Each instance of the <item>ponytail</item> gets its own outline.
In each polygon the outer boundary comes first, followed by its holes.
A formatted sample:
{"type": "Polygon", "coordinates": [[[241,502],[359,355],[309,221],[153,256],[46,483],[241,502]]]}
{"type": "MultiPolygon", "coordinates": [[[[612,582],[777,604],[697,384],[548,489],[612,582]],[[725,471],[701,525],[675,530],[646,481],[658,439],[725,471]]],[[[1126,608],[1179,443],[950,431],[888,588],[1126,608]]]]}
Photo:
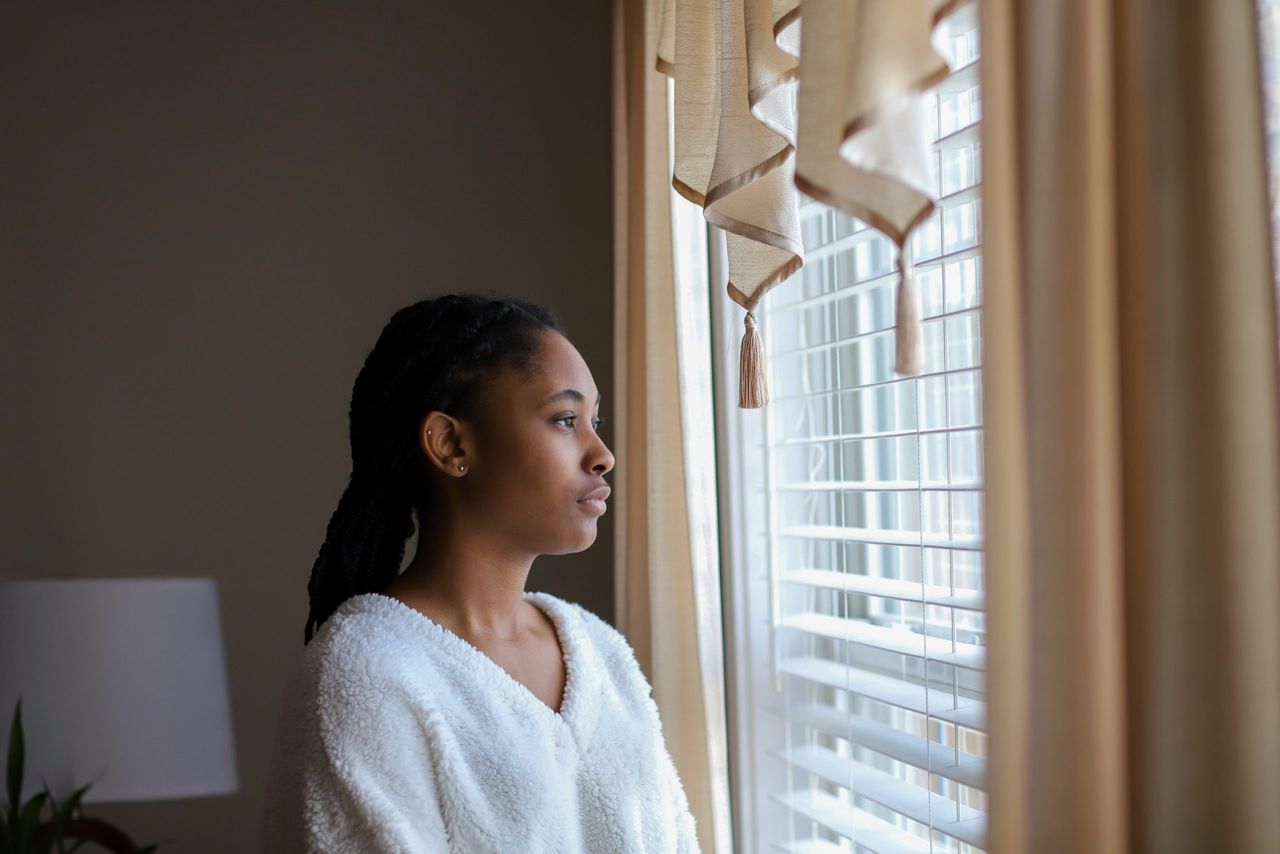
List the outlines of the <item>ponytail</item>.
{"type": "Polygon", "coordinates": [[[407,540],[414,530],[411,502],[406,498],[399,501],[389,500],[391,493],[354,474],[328,523],[325,538],[311,572],[308,588],[312,605],[304,633],[304,645],[310,643],[315,630],[344,601],[352,595],[382,590],[399,572],[407,540]]]}

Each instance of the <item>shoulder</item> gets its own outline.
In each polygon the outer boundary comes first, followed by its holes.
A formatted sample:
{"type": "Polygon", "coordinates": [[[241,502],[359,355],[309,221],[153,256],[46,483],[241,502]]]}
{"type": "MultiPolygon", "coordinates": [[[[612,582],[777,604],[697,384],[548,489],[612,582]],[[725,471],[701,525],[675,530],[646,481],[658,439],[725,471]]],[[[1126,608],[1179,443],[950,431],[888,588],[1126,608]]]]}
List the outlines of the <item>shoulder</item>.
{"type": "Polygon", "coordinates": [[[398,696],[426,696],[413,690],[415,685],[432,678],[433,666],[420,641],[415,644],[400,615],[379,598],[365,595],[348,598],[320,627],[304,651],[301,668],[314,700],[320,700],[322,706],[350,709],[394,706],[398,696]]]}

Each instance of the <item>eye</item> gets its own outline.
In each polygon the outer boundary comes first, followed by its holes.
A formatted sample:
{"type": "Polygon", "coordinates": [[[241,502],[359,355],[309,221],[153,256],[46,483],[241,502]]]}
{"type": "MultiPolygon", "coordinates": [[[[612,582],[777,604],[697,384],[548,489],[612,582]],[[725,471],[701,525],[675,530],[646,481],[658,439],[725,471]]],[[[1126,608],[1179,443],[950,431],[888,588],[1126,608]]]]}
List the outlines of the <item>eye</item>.
{"type": "MultiPolygon", "coordinates": [[[[554,420],[555,423],[570,422],[575,422],[579,416],[571,415],[555,419],[554,420]]],[[[598,431],[600,427],[606,420],[602,417],[598,417],[593,420],[593,428],[598,431]]],[[[568,425],[568,429],[574,429],[572,424],[568,425]]]]}

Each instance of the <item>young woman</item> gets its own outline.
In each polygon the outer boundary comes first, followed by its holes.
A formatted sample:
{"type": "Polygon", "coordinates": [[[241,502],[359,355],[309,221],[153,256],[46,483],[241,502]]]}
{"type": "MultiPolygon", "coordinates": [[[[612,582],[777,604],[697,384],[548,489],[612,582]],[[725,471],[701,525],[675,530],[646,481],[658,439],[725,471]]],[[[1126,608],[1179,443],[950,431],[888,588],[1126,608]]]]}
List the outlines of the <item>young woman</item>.
{"type": "Polygon", "coordinates": [[[301,664],[287,686],[270,773],[263,832],[267,852],[610,852],[697,852],[694,821],[663,737],[658,711],[630,646],[621,634],[585,608],[549,594],[524,590],[531,566],[538,555],[580,552],[594,543],[615,460],[598,433],[600,397],[589,368],[548,311],[527,302],[468,293],[421,301],[394,313],[355,380],[350,412],[351,478],[330,521],[309,581],[310,609],[301,664]],[[417,552],[402,573],[399,568],[417,519],[417,552]]]}

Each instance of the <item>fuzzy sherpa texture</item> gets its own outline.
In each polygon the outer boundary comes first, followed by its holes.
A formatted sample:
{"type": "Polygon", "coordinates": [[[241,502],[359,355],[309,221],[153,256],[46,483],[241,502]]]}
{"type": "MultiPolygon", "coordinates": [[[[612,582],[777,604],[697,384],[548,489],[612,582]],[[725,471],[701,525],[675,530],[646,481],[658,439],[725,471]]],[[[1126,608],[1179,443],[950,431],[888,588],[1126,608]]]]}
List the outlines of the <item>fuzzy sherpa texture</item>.
{"type": "Polygon", "coordinates": [[[271,765],[261,834],[268,854],[303,852],[451,852],[455,854],[641,854],[694,854],[699,850],[685,792],[665,743],[658,709],[630,645],[616,629],[583,607],[546,593],[527,591],[523,597],[552,618],[564,655],[568,678],[558,713],[466,640],[396,599],[372,592],[347,599],[315,633],[286,687],[271,765]]]}

